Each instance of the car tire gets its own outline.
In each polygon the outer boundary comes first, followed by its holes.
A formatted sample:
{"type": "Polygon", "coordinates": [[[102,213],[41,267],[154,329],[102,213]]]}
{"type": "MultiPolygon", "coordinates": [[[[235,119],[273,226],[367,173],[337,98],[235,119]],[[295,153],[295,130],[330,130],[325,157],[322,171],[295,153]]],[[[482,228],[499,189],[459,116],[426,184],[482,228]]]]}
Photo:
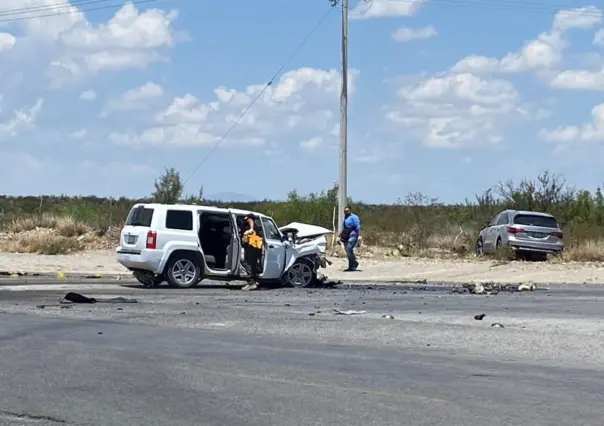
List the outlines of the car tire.
{"type": "Polygon", "coordinates": [[[482,237],[478,237],[475,244],[475,254],[479,257],[485,256],[484,255],[484,246],[482,237]]]}
{"type": "Polygon", "coordinates": [[[165,273],[166,279],[169,285],[174,288],[192,288],[198,285],[202,278],[202,266],[197,258],[192,254],[183,253],[181,254],[176,254],[171,258],[166,266],[165,273]]]}
{"type": "Polygon", "coordinates": [[[311,261],[302,258],[297,260],[285,273],[283,281],[285,285],[291,286],[297,288],[303,288],[311,286],[317,279],[317,274],[311,261]]]}
{"type": "Polygon", "coordinates": [[[138,282],[142,284],[147,288],[153,288],[159,286],[163,281],[164,280],[160,277],[146,277],[138,275],[134,275],[138,282]]]}
{"type": "Polygon", "coordinates": [[[500,250],[502,246],[502,243],[501,238],[498,238],[496,242],[496,246],[495,248],[496,250],[500,250]]]}

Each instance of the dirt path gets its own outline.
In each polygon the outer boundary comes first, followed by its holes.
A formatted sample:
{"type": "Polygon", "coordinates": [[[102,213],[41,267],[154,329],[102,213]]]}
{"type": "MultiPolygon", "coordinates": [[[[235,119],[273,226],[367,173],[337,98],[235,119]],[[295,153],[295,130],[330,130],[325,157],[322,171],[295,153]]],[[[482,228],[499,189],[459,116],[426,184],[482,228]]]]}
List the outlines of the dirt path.
{"type": "MultiPolygon", "coordinates": [[[[567,263],[563,264],[518,262],[499,264],[488,261],[476,261],[429,259],[371,260],[360,259],[360,271],[350,273],[342,272],[345,267],[345,259],[335,258],[332,265],[327,270],[326,274],[331,280],[384,282],[391,281],[406,281],[427,280],[427,282],[490,282],[513,283],[529,281],[537,283],[604,283],[604,263],[567,263]]],[[[0,272],[56,273],[62,271],[66,274],[129,274],[127,270],[116,263],[114,251],[89,251],[73,255],[61,255],[55,256],[23,254],[0,253],[0,272]]]]}

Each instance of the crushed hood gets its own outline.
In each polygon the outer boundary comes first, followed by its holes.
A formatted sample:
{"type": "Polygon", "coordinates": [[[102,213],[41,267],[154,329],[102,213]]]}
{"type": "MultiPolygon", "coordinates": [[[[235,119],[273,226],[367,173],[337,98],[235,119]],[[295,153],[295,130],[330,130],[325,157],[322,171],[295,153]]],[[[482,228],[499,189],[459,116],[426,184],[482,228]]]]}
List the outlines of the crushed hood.
{"type": "Polygon", "coordinates": [[[333,231],[323,227],[301,223],[293,222],[278,229],[283,233],[292,232],[296,233],[298,238],[310,238],[322,236],[333,233],[333,231]]]}

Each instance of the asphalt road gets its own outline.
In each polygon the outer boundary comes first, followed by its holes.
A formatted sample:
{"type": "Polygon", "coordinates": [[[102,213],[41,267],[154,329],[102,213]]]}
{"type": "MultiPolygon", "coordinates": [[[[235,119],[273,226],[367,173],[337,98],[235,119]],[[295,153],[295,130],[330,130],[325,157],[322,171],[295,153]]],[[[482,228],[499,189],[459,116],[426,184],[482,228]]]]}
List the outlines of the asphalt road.
{"type": "Polygon", "coordinates": [[[66,292],[38,279],[16,290],[14,280],[0,281],[0,424],[13,425],[259,425],[293,426],[302,425],[408,425],[419,426],[602,425],[604,381],[603,369],[604,286],[559,287],[528,293],[500,293],[494,297],[450,293],[446,287],[360,286],[306,290],[284,289],[246,293],[224,287],[179,290],[118,287],[115,282],[82,283],[80,293],[99,298],[121,296],[137,298],[139,303],[78,305],[63,308],[56,302],[66,292]],[[353,315],[336,315],[333,309],[366,311],[353,315]],[[480,322],[472,316],[485,312],[486,316],[480,322]],[[491,327],[492,323],[502,323],[505,328],[491,327]]]}

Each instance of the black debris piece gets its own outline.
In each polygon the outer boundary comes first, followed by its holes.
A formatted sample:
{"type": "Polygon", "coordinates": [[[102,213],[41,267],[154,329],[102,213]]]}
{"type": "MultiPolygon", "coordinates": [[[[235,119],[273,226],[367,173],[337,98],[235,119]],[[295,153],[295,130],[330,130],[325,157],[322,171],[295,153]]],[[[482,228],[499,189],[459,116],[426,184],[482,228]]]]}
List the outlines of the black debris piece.
{"type": "Polygon", "coordinates": [[[476,320],[483,320],[483,318],[487,315],[483,313],[481,314],[475,315],[474,318],[476,320]]]}
{"type": "Polygon", "coordinates": [[[89,304],[93,304],[97,302],[95,298],[92,298],[84,296],[78,293],[73,292],[69,292],[62,298],[60,302],[63,303],[89,304]]]}
{"type": "Polygon", "coordinates": [[[120,304],[127,304],[138,303],[137,299],[121,297],[108,298],[98,299],[92,297],[88,297],[74,292],[68,292],[62,299],[61,297],[60,303],[65,304],[71,303],[78,304],[93,304],[97,303],[120,304]]]}

